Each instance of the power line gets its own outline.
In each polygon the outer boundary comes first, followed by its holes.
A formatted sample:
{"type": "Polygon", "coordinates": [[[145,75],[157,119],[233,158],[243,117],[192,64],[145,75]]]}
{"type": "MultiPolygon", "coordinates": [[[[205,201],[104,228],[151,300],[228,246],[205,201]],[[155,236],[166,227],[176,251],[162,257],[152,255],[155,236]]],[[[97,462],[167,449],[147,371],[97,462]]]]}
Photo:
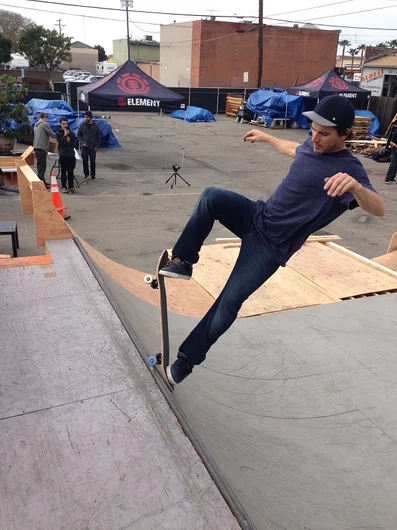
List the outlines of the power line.
{"type": "MultiPolygon", "coordinates": [[[[397,28],[367,27],[369,26],[352,26],[336,24],[331,24],[319,23],[318,25],[323,27],[349,29],[381,31],[397,31],[397,28]]],[[[71,4],[54,2],[47,0],[25,0],[25,1],[59,5],[65,5],[69,7],[79,7],[97,9],[119,11],[125,11],[121,9],[106,8],[102,7],[86,6],[71,4]]],[[[125,20],[117,19],[111,19],[107,17],[99,17],[91,15],[87,15],[71,13],[68,13],[56,11],[57,14],[63,14],[69,16],[77,16],[87,18],[106,20],[121,22],[125,22],[125,20]]],[[[266,16],[265,19],[277,22],[290,24],[295,23],[304,25],[307,21],[273,18],[273,16],[266,16]]],[[[200,15],[171,13],[151,12],[134,10],[134,12],[153,14],[161,14],[179,16],[194,16],[199,17],[207,15],[200,15]]],[[[221,18],[236,18],[240,19],[244,17],[241,16],[233,15],[226,15],[221,18]]],[[[5,4],[1,4],[2,6],[22,9],[26,9],[26,7],[19,7],[5,4]]],[[[162,25],[164,24],[145,22],[139,22],[139,23],[151,25],[162,25]]],[[[54,11],[42,10],[35,8],[33,10],[50,13],[54,13],[54,11]]],[[[331,15],[325,18],[330,18],[333,16],[331,15]]],[[[374,8],[378,10],[382,8],[374,8]]]]}
{"type": "Polygon", "coordinates": [[[299,12],[323,8],[345,3],[349,3],[355,0],[343,0],[341,1],[335,2],[312,7],[305,8],[291,11],[278,13],[272,13],[268,15],[265,15],[265,19],[268,16],[277,16],[299,12]]]}
{"type": "MultiPolygon", "coordinates": [[[[35,11],[52,14],[80,17],[91,19],[96,19],[100,20],[113,21],[125,23],[125,19],[118,19],[106,17],[100,17],[92,15],[88,15],[71,13],[55,11],[50,10],[46,10],[38,8],[28,8],[32,11],[35,11]]],[[[6,4],[0,4],[3,7],[9,7],[11,8],[24,10],[27,8],[25,7],[6,4]]],[[[150,22],[137,21],[137,23],[141,24],[157,26],[162,25],[158,23],[150,22]]],[[[177,27],[184,27],[189,28],[192,26],[184,26],[180,25],[177,27]]]]}
{"type": "MultiPolygon", "coordinates": [[[[340,16],[344,16],[353,14],[357,14],[357,10],[353,12],[345,13],[332,15],[317,17],[310,19],[307,20],[309,21],[320,20],[326,18],[332,18],[340,16]]],[[[385,6],[374,8],[364,10],[360,10],[360,14],[366,12],[375,11],[397,7],[397,4],[392,4],[394,5],[385,6]]]]}
{"type": "MultiPolygon", "coordinates": [[[[77,4],[73,4],[60,2],[56,2],[49,0],[24,0],[30,2],[42,3],[49,4],[62,5],[75,8],[82,8],[103,10],[112,11],[124,12],[124,10],[119,8],[113,8],[97,6],[92,6],[77,4]]],[[[163,15],[177,16],[192,17],[206,17],[209,15],[203,14],[184,13],[164,12],[138,10],[134,9],[133,11],[136,13],[154,14],[163,15]]],[[[237,18],[239,19],[244,17],[240,15],[217,15],[217,18],[237,18]]]]}

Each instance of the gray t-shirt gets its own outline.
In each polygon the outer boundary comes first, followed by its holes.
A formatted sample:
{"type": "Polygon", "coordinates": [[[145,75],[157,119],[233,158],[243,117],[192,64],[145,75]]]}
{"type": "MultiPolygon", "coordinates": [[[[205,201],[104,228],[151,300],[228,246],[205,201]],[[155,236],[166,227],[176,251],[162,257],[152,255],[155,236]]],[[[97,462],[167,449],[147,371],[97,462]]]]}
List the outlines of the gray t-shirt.
{"type": "Polygon", "coordinates": [[[44,121],[38,121],[34,128],[34,138],[33,147],[36,149],[41,149],[47,152],[49,151],[49,137],[55,138],[55,134],[48,123],[44,121]]]}

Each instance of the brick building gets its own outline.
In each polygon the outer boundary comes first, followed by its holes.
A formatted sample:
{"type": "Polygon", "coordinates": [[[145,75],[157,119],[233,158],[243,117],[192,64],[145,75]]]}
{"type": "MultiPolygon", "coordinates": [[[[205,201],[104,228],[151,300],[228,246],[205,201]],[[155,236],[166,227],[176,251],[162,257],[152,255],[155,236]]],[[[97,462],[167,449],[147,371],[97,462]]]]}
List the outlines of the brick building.
{"type": "MultiPolygon", "coordinates": [[[[258,63],[258,25],[249,23],[222,22],[211,20],[200,20],[191,22],[161,26],[160,49],[160,83],[170,86],[213,87],[240,87],[257,88],[258,63]]],[[[270,26],[264,26],[264,33],[262,86],[280,87],[285,88],[296,83],[300,84],[316,77],[325,71],[334,68],[340,31],[321,30],[314,27],[309,28],[270,26]]]]}

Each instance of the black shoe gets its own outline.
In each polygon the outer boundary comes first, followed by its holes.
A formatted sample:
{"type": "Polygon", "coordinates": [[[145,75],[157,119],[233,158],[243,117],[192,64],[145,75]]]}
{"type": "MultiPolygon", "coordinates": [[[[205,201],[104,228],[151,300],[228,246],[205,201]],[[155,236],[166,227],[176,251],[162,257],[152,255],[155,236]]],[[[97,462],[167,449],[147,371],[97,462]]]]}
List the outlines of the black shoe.
{"type": "Polygon", "coordinates": [[[182,261],[176,257],[172,257],[168,262],[160,271],[159,273],[164,276],[172,278],[177,278],[189,280],[192,275],[192,264],[186,261],[182,261]]]}
{"type": "Polygon", "coordinates": [[[166,371],[169,382],[173,385],[176,385],[183,381],[191,372],[192,374],[192,368],[188,362],[184,357],[181,357],[181,352],[177,355],[179,355],[175,362],[171,365],[167,367],[166,371]]]}
{"type": "Polygon", "coordinates": [[[91,178],[90,176],[91,180],[96,180],[96,176],[91,176],[91,178]]]}
{"type": "Polygon", "coordinates": [[[391,179],[389,180],[385,180],[385,183],[388,184],[395,183],[396,181],[395,179],[391,179]]]}

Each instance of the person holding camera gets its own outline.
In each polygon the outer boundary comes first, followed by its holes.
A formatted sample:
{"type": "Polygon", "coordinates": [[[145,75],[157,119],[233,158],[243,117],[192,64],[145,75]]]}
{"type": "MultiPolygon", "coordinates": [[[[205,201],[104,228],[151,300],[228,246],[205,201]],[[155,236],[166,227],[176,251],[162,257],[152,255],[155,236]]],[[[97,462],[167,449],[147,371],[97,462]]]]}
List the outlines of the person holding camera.
{"type": "Polygon", "coordinates": [[[74,171],[76,163],[75,149],[77,145],[77,140],[75,135],[69,128],[67,118],[60,118],[60,124],[56,132],[56,137],[58,144],[59,161],[61,169],[61,191],[64,193],[74,193],[74,171]]]}

